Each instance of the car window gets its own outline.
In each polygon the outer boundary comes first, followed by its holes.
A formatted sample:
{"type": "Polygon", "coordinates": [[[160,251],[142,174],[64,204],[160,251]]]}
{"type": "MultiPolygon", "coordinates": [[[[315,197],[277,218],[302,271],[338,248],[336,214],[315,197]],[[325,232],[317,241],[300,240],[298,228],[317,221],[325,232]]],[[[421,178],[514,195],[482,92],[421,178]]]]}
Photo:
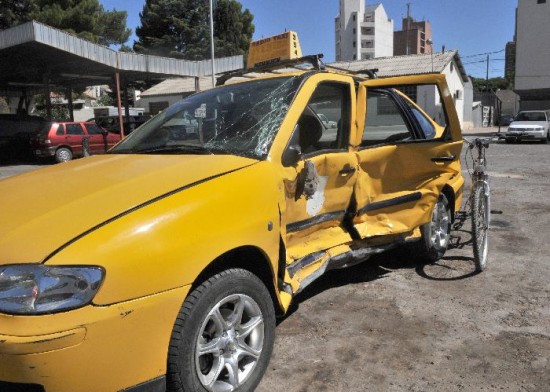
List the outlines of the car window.
{"type": "Polygon", "coordinates": [[[67,135],[82,135],[85,133],[84,132],[80,124],[67,124],[66,127],[66,131],[67,135]]]}
{"type": "Polygon", "coordinates": [[[368,146],[413,139],[413,135],[410,130],[405,116],[394,98],[388,91],[380,90],[369,90],[367,94],[367,111],[365,124],[362,137],[361,146],[368,146]]]}
{"type": "Polygon", "coordinates": [[[436,131],[434,126],[418,108],[412,102],[405,100],[406,103],[409,107],[411,111],[418,123],[423,134],[426,139],[433,139],[436,135],[436,131]]]}
{"type": "Polygon", "coordinates": [[[103,134],[103,130],[96,124],[86,124],[87,133],[91,135],[103,134]]]}
{"type": "Polygon", "coordinates": [[[347,147],[349,134],[349,104],[350,88],[348,84],[330,83],[322,83],[317,87],[310,100],[306,108],[298,121],[298,127],[300,134],[300,144],[302,153],[307,154],[323,150],[338,149],[343,149],[347,147]]]}
{"type": "Polygon", "coordinates": [[[138,131],[132,133],[109,153],[182,154],[201,154],[210,153],[240,155],[260,159],[265,159],[282,122],[295,95],[303,80],[302,76],[282,76],[232,84],[191,95],[173,105],[140,127],[138,131]]]}
{"type": "Polygon", "coordinates": [[[65,135],[65,128],[64,124],[59,124],[56,132],[56,135],[61,136],[65,135]]]}

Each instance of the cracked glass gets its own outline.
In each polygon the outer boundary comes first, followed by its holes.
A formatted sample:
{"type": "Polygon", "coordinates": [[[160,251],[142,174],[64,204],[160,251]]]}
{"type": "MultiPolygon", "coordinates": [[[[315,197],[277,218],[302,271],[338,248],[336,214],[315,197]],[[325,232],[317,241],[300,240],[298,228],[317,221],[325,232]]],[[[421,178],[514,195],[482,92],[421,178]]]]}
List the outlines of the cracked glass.
{"type": "Polygon", "coordinates": [[[300,76],[261,79],[229,85],[192,95],[174,104],[142,126],[115,147],[108,153],[165,154],[227,154],[244,156],[259,159],[265,159],[276,135],[301,82],[300,76]]]}

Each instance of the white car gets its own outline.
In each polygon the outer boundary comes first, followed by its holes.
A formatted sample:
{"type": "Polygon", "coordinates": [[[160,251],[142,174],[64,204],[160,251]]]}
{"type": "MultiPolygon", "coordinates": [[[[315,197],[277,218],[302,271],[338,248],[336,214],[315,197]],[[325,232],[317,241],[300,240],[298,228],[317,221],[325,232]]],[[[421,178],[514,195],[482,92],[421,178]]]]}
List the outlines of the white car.
{"type": "Polygon", "coordinates": [[[510,124],[506,133],[504,136],[508,143],[524,140],[539,140],[544,143],[550,142],[550,110],[533,110],[531,111],[523,111],[519,112],[514,121],[510,124]]]}

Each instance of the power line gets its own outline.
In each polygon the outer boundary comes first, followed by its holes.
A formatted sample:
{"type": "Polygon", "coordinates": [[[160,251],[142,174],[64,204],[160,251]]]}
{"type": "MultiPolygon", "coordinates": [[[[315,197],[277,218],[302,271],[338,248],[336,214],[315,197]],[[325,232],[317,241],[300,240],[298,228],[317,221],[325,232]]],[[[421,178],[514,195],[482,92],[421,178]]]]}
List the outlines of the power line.
{"type": "Polygon", "coordinates": [[[502,49],[502,50],[490,52],[476,54],[463,56],[462,55],[460,56],[462,59],[467,58],[475,57],[480,56],[484,56],[494,54],[501,53],[505,51],[505,49],[502,49]]]}

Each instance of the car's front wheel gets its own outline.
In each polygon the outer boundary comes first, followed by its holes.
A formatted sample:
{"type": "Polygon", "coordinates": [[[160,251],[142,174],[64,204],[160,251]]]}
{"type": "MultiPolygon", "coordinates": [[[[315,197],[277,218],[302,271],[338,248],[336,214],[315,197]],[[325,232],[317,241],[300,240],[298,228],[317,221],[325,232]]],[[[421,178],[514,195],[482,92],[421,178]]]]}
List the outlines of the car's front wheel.
{"type": "Polygon", "coordinates": [[[252,391],[259,383],[267,367],[273,347],[275,326],[275,318],[272,300],[267,289],[260,279],[250,272],[242,269],[229,269],[213,276],[191,292],[183,304],[173,329],[168,356],[167,391],[208,391],[212,392],[225,391],[252,391]]]}

